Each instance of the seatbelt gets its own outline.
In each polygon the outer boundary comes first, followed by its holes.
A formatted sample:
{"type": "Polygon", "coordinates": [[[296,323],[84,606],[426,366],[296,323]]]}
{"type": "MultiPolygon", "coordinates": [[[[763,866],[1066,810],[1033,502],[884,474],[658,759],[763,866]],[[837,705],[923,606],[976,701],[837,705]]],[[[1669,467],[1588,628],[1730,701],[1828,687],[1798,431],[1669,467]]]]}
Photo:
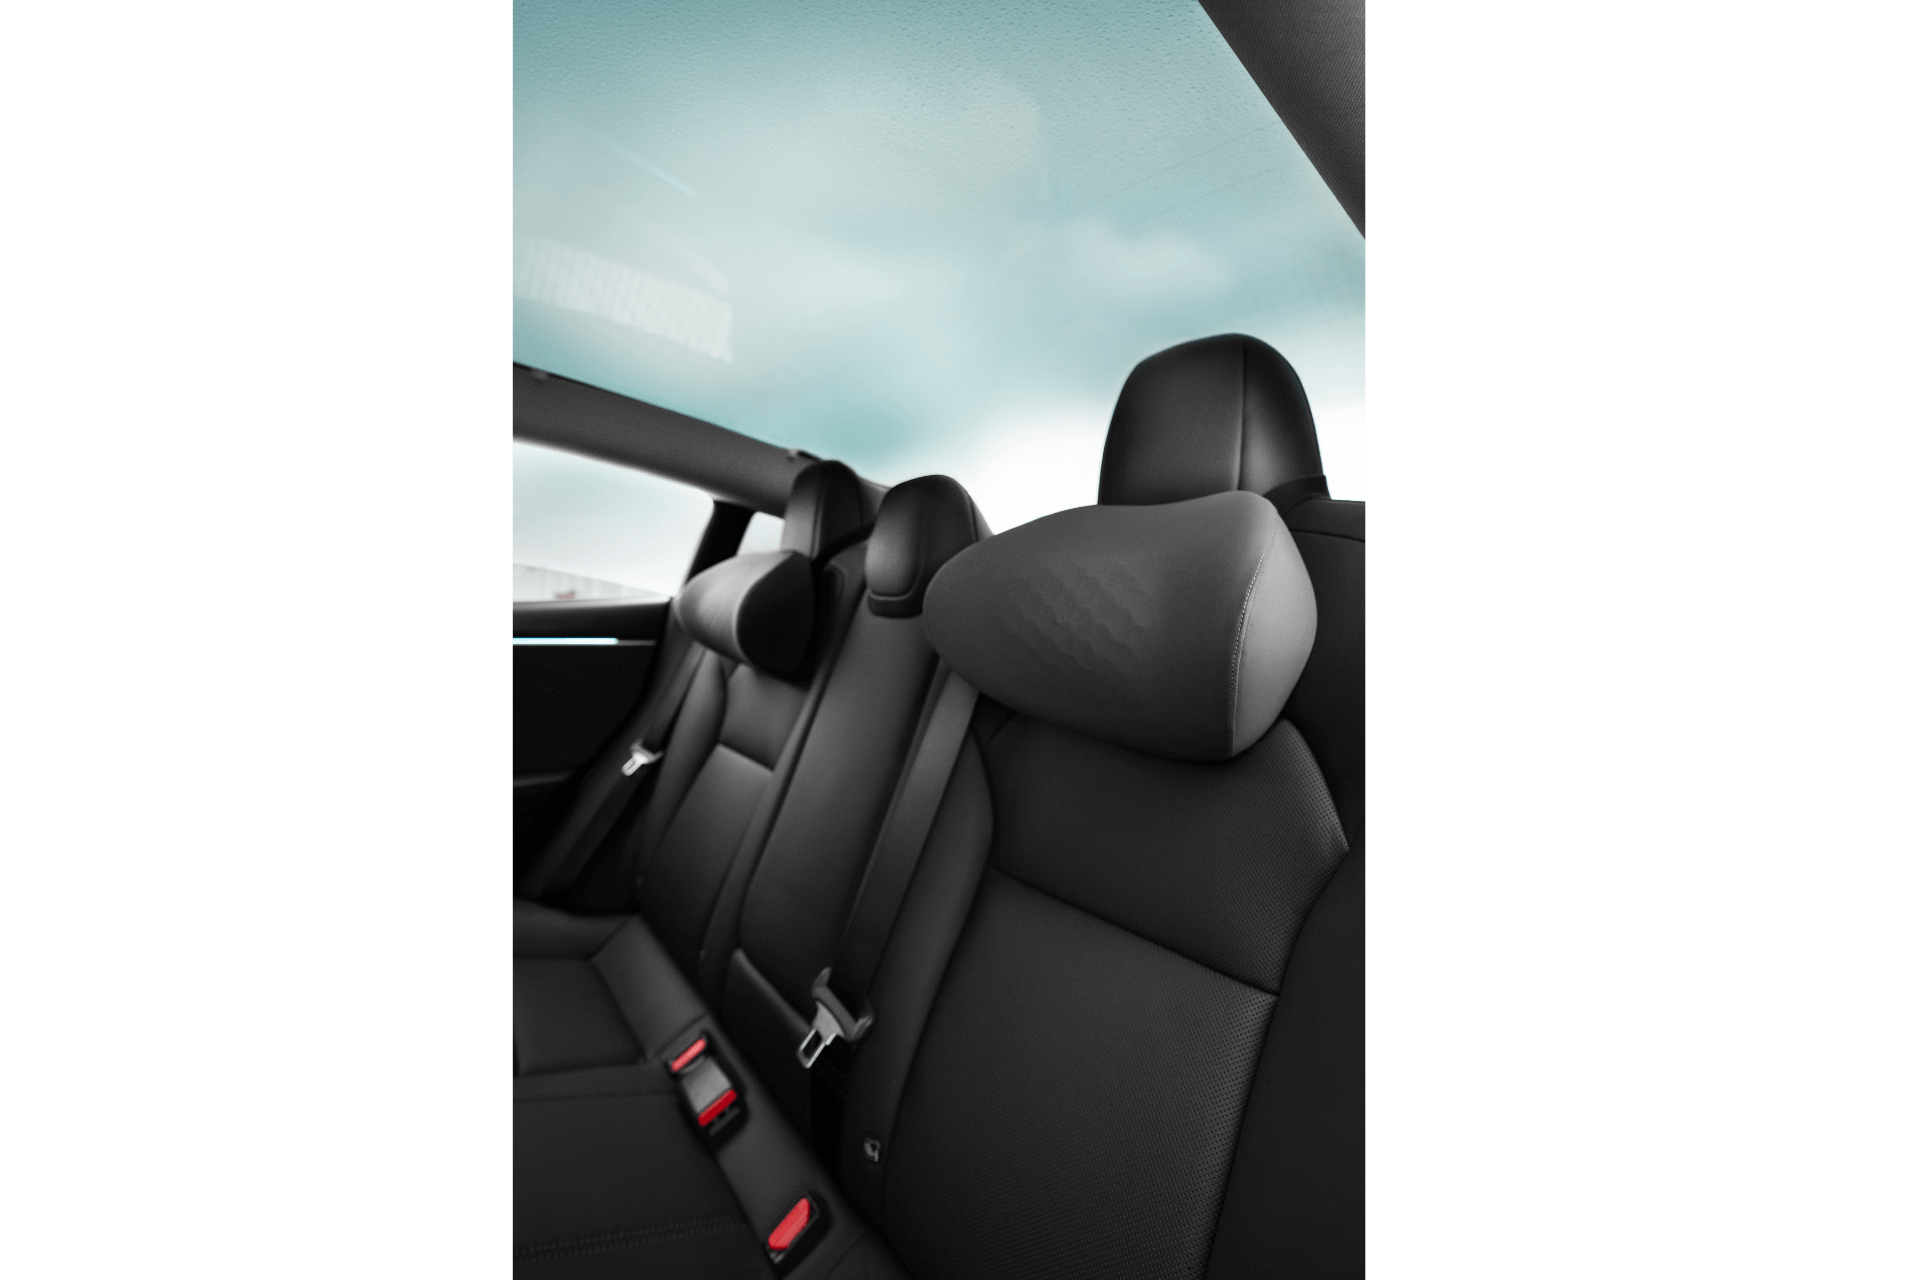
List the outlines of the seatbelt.
{"type": "Polygon", "coordinates": [[[802,1066],[811,1069],[826,1047],[839,1038],[855,1044],[866,1035],[874,1021],[867,994],[960,753],[976,703],[977,691],[942,662],[936,673],[937,695],[879,836],[833,964],[821,971],[811,986],[816,1005],[812,1028],[795,1052],[802,1066]]]}
{"type": "Polygon", "coordinates": [[[613,826],[635,791],[643,784],[665,752],[666,742],[706,648],[689,638],[680,661],[626,735],[623,753],[598,761],[584,783],[575,806],[522,883],[517,896],[532,899],[570,883],[613,826]]]}

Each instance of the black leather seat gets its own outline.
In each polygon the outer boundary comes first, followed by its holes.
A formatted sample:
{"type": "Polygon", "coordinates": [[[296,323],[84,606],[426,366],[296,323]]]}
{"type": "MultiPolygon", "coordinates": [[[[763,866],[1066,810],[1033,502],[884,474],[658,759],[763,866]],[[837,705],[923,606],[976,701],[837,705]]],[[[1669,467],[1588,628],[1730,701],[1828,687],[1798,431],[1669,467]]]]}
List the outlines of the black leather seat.
{"type": "Polygon", "coordinates": [[[950,557],[984,537],[987,526],[963,487],[946,477],[930,475],[895,486],[884,498],[867,546],[865,606],[855,612],[774,829],[755,861],[736,867],[737,884],[711,929],[699,976],[701,991],[745,1055],[798,1126],[808,1126],[810,1085],[794,1054],[813,1015],[812,981],[833,959],[929,691],[937,660],[920,622],[921,605],[929,582],[950,557]]]}
{"type": "Polygon", "coordinates": [[[983,704],[873,996],[879,1019],[855,1064],[839,1166],[851,1194],[914,1275],[1358,1276],[1363,1273],[1362,647],[1363,507],[1327,499],[1308,405],[1290,366],[1263,344],[1235,335],[1186,345],[1142,363],[1123,391],[1103,462],[1101,502],[1172,523],[1103,530],[1094,512],[1062,513],[959,555],[936,582],[927,613],[936,647],[1000,706],[983,704]],[[1224,628],[1198,624],[1238,597],[1226,579],[1184,606],[1182,574],[1223,570],[1263,535],[1238,491],[1263,494],[1291,527],[1293,546],[1316,595],[1313,646],[1279,718],[1250,744],[1253,726],[1223,717],[1208,728],[1224,758],[1201,759],[1182,709],[1207,704],[1208,688],[1185,682],[1223,664],[1224,628]],[[1203,505],[1236,501],[1249,525],[1239,539],[1207,528],[1203,505]]]}
{"type": "Polygon", "coordinates": [[[579,916],[531,901],[515,901],[515,1049],[516,1075],[635,1061],[659,1054],[690,1018],[685,979],[668,975],[693,974],[732,867],[758,849],[773,821],[864,583],[859,480],[839,463],[818,463],[796,478],[780,551],[732,558],[695,577],[675,602],[674,619],[686,642],[702,650],[656,778],[609,840],[618,854],[600,861],[634,883],[635,914],[579,916]]]}
{"type": "Polygon", "coordinates": [[[1267,496],[1291,530],[1315,587],[1321,634],[1286,715],[1300,728],[1326,771],[1350,842],[1359,849],[1364,818],[1364,503],[1329,498],[1311,408],[1297,374],[1280,353],[1256,338],[1233,333],[1184,343],[1143,360],[1125,382],[1117,402],[1104,452],[1098,501],[1118,505],[1162,503],[1239,489],[1267,496]]]}
{"type": "MultiPolygon", "coordinates": [[[[678,965],[641,917],[586,919],[525,903],[516,903],[517,967],[539,975],[515,1007],[520,1077],[516,1082],[516,1244],[519,1266],[530,1274],[596,1275],[603,1266],[720,1275],[764,1260],[756,1243],[742,1263],[739,1242],[763,1237],[800,1196],[809,1194],[836,1228],[830,1245],[798,1275],[873,1253],[854,1212],[806,1149],[807,1081],[794,1053],[808,1026],[810,980],[832,957],[937,662],[918,618],[928,582],[949,556],[983,536],[985,527],[965,490],[942,476],[897,485],[885,496],[864,554],[864,606],[849,621],[767,841],[735,857],[693,965],[678,965]],[[696,1038],[712,1043],[749,1103],[712,1158],[691,1129],[661,1058],[696,1038]],[[538,1072],[526,1069],[534,1044],[541,1046],[538,1072]]],[[[695,617],[696,635],[711,629],[695,617]]]]}
{"type": "MultiPolygon", "coordinates": [[[[594,1219],[603,1236],[662,1241],[673,1223],[635,1200],[684,1161],[689,1196],[719,1167],[752,1241],[804,1190],[822,1197],[830,1227],[795,1274],[847,1276],[1358,1276],[1361,1272],[1361,1028],[1358,725],[1358,653],[1358,521],[1340,511],[1281,522],[1324,498],[1310,416],[1286,362],[1251,338],[1193,343],[1143,364],[1121,397],[1103,466],[1102,505],[1050,516],[956,553],[925,591],[925,630],[934,650],[982,692],[981,702],[870,993],[875,1026],[853,1057],[834,1170],[820,1168],[750,1067],[737,1073],[758,1120],[707,1152],[683,1119],[671,1135],[663,1118],[672,1086],[655,1063],[518,1081],[526,1160],[517,1159],[516,1227],[528,1266],[587,1275],[589,1253],[566,1253],[574,1205],[602,1202],[573,1183],[600,1177],[629,1188],[627,1220],[594,1219]]],[[[696,1273],[750,1274],[735,1223],[713,1218],[696,1273]]],[[[804,975],[820,947],[777,962],[778,942],[754,942],[767,964],[804,975]]],[[[742,1057],[725,1007],[711,1031],[733,1059],[742,1057]]],[[[721,1201],[677,1207],[689,1224],[721,1201]]]]}

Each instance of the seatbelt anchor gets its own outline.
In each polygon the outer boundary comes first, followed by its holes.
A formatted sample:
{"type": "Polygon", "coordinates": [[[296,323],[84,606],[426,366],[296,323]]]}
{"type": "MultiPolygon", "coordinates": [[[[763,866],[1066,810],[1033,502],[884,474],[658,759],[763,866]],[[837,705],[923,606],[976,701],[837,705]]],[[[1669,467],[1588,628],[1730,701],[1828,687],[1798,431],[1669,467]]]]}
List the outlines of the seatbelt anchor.
{"type": "Polygon", "coordinates": [[[631,757],[623,764],[621,771],[624,776],[631,777],[640,770],[655,763],[663,757],[664,752],[648,750],[640,740],[630,744],[631,757]]]}
{"type": "Polygon", "coordinates": [[[859,1043],[874,1022],[871,1012],[855,1018],[829,987],[832,968],[822,969],[810,988],[816,1004],[812,1027],[796,1051],[796,1056],[802,1067],[810,1070],[821,1054],[835,1039],[844,1039],[851,1043],[859,1043]]]}

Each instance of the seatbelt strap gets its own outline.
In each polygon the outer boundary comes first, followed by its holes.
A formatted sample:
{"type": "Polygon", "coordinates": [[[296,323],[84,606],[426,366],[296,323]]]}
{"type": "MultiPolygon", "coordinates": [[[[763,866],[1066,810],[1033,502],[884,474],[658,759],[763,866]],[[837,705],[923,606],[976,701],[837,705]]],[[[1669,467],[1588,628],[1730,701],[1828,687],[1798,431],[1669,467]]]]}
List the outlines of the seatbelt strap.
{"type": "Polygon", "coordinates": [[[623,777],[632,778],[664,756],[667,741],[704,652],[703,647],[689,638],[687,647],[659,699],[649,710],[641,726],[627,746],[628,759],[622,763],[620,771],[623,777]]]}
{"type": "Polygon", "coordinates": [[[935,699],[883,826],[832,965],[821,971],[811,986],[816,1005],[813,1026],[796,1052],[802,1066],[810,1069],[827,1046],[837,1039],[859,1042],[874,1021],[867,999],[870,987],[962,748],[976,703],[977,691],[942,662],[937,670],[935,699]]]}
{"type": "Polygon", "coordinates": [[[706,649],[689,637],[683,654],[664,685],[622,737],[624,744],[620,752],[597,762],[583,784],[581,793],[566,821],[554,835],[521,886],[518,896],[534,899],[570,883],[613,826],[630,799],[664,755],[667,740],[706,649]]]}

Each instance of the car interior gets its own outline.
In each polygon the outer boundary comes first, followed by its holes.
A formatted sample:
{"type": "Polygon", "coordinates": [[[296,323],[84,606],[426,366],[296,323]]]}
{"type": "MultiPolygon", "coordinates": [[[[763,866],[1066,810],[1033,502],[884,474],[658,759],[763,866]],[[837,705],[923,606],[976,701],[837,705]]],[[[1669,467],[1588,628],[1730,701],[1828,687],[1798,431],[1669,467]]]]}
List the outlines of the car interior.
{"type": "MultiPolygon", "coordinates": [[[[931,473],[884,484],[757,423],[710,421],[683,385],[657,393],[516,343],[515,439],[678,483],[711,504],[673,595],[554,592],[514,602],[514,1256],[526,1277],[1352,1277],[1364,1273],[1365,504],[1334,493],[1304,378],[1289,353],[1250,333],[1202,328],[1117,366],[1097,466],[1075,479],[1097,498],[998,529],[960,478],[931,473]],[[761,517],[779,521],[777,545],[755,545],[761,517]]],[[[1195,5],[1356,230],[1364,228],[1364,56],[1359,4],[1195,5]]],[[[674,340],[715,363],[749,339],[715,320],[674,340]]],[[[571,270],[542,239],[539,271],[571,270]]]]}

